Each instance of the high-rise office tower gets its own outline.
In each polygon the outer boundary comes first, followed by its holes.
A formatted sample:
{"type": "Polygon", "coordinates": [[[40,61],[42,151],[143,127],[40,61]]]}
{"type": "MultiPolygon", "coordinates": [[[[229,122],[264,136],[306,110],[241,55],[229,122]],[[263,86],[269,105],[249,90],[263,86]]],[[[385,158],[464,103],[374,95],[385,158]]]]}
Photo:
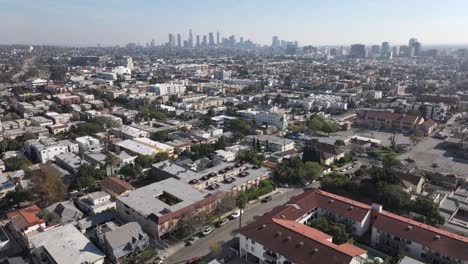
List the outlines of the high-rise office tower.
{"type": "Polygon", "coordinates": [[[216,34],[216,43],[219,47],[220,43],[220,34],[218,31],[216,34]]]}
{"type": "Polygon", "coordinates": [[[393,55],[394,57],[398,57],[400,54],[400,47],[398,46],[394,46],[393,49],[393,55]]]}
{"type": "Polygon", "coordinates": [[[366,56],[367,54],[365,45],[361,44],[353,44],[355,45],[351,45],[350,52],[351,57],[358,58],[366,58],[366,56]]]}
{"type": "Polygon", "coordinates": [[[244,44],[244,40],[243,37],[240,37],[240,43],[241,45],[244,44]]]}
{"type": "Polygon", "coordinates": [[[380,53],[380,46],[378,45],[372,45],[371,50],[372,55],[379,55],[380,53]]]}
{"type": "Polygon", "coordinates": [[[175,39],[174,34],[170,33],[169,32],[168,46],[170,47],[174,47],[175,45],[175,39]]]}
{"type": "Polygon", "coordinates": [[[196,47],[200,47],[200,35],[197,35],[196,38],[196,47]]]}
{"type": "Polygon", "coordinates": [[[229,46],[230,48],[234,48],[236,44],[236,40],[234,35],[231,35],[229,38],[229,46]]]}
{"type": "Polygon", "coordinates": [[[273,36],[272,39],[272,48],[279,48],[280,44],[280,42],[278,36],[273,36]]]}
{"type": "Polygon", "coordinates": [[[414,43],[412,47],[413,49],[414,47],[414,56],[419,56],[421,51],[421,47],[422,47],[421,43],[417,41],[417,42],[414,43]]]}
{"type": "Polygon", "coordinates": [[[214,42],[214,36],[213,32],[210,32],[209,35],[209,46],[213,47],[215,43],[214,42]]]}
{"type": "Polygon", "coordinates": [[[180,49],[182,46],[181,34],[179,32],[177,35],[177,45],[180,49]]]}
{"type": "Polygon", "coordinates": [[[390,51],[390,47],[389,42],[382,42],[381,49],[381,54],[384,56],[388,55],[388,54],[390,51]]]}
{"type": "Polygon", "coordinates": [[[188,39],[189,47],[193,47],[193,36],[191,28],[189,31],[189,35],[188,39]]]}
{"type": "Polygon", "coordinates": [[[415,43],[418,41],[416,38],[411,38],[409,41],[409,45],[407,46],[412,47],[414,44],[415,43]]]}
{"type": "Polygon", "coordinates": [[[205,47],[207,46],[207,36],[205,35],[203,35],[203,39],[202,46],[205,47]]]}

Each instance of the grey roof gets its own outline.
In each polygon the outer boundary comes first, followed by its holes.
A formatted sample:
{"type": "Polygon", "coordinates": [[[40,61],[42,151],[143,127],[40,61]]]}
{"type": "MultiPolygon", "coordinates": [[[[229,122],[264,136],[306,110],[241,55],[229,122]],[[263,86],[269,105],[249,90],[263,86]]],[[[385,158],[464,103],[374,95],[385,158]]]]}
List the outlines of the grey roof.
{"type": "Polygon", "coordinates": [[[35,250],[40,250],[42,249],[46,250],[56,263],[66,263],[70,264],[93,263],[104,258],[106,256],[79,231],[72,225],[64,225],[38,234],[29,238],[31,244],[35,250]]]}
{"type": "Polygon", "coordinates": [[[83,213],[78,209],[77,209],[72,201],[67,201],[65,202],[60,202],[52,205],[46,208],[47,211],[55,213],[61,217],[63,223],[64,222],[77,221],[83,217],[83,213]]]}
{"type": "MultiPolygon", "coordinates": [[[[148,236],[142,230],[140,225],[136,222],[130,222],[115,229],[106,233],[105,232],[105,237],[108,243],[113,250],[119,249],[121,255],[126,255],[124,254],[133,251],[126,246],[133,241],[131,240],[148,240],[148,236]]],[[[115,257],[120,257],[119,255],[115,257]]]]}
{"type": "Polygon", "coordinates": [[[82,231],[99,225],[112,220],[115,219],[116,215],[115,215],[114,211],[107,210],[102,212],[88,217],[80,220],[77,224],[77,227],[82,231]]]}
{"type": "Polygon", "coordinates": [[[152,213],[159,216],[163,215],[169,212],[177,211],[205,198],[207,194],[197,190],[188,184],[173,178],[168,178],[168,179],[145,186],[135,190],[125,195],[119,197],[116,199],[125,204],[134,210],[145,216],[149,216],[152,213]],[[159,199],[158,196],[164,193],[168,193],[182,201],[172,205],[167,204],[159,199]]]}

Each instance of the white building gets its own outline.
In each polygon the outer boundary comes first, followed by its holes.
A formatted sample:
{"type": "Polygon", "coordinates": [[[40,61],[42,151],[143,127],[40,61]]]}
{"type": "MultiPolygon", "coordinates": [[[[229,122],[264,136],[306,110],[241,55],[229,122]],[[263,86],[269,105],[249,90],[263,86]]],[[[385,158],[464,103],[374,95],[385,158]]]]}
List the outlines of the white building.
{"type": "Polygon", "coordinates": [[[69,147],[58,142],[52,139],[46,138],[38,140],[29,140],[25,142],[25,151],[28,155],[36,158],[39,162],[43,164],[47,162],[47,161],[51,161],[55,160],[55,156],[60,154],[69,152],[69,147]]]}
{"type": "Polygon", "coordinates": [[[84,137],[79,137],[74,140],[77,142],[81,150],[85,151],[96,152],[101,150],[102,148],[101,143],[98,139],[88,136],[82,136],[84,137]]]}
{"type": "Polygon", "coordinates": [[[422,106],[426,108],[426,114],[425,118],[427,119],[431,119],[435,121],[443,121],[447,118],[446,117],[447,112],[448,114],[449,106],[444,104],[445,103],[440,103],[430,104],[426,103],[422,106]]]}
{"type": "Polygon", "coordinates": [[[224,150],[216,150],[215,152],[217,156],[223,160],[223,161],[227,162],[234,161],[236,156],[236,153],[224,150]]]}
{"type": "Polygon", "coordinates": [[[86,263],[93,264],[103,264],[105,260],[105,255],[79,231],[71,224],[60,226],[34,236],[30,238],[31,250],[31,254],[33,259],[33,263],[57,263],[80,264],[86,263]]]}
{"type": "Polygon", "coordinates": [[[237,112],[240,116],[249,119],[253,119],[259,125],[266,125],[273,126],[281,130],[285,130],[288,126],[288,116],[282,111],[276,107],[272,107],[269,112],[260,111],[246,110],[241,110],[237,112]]]}
{"type": "Polygon", "coordinates": [[[293,140],[285,138],[281,138],[276,136],[264,135],[250,135],[245,138],[245,140],[249,145],[254,140],[259,141],[261,146],[266,148],[267,143],[268,145],[268,151],[273,152],[281,152],[290,150],[294,149],[295,144],[293,140]]]}
{"type": "Polygon", "coordinates": [[[184,83],[181,83],[171,82],[169,83],[157,84],[153,84],[148,86],[148,92],[154,93],[157,95],[171,95],[184,94],[186,90],[186,87],[184,83]]]}
{"type": "Polygon", "coordinates": [[[451,264],[468,263],[468,238],[464,237],[412,220],[385,211],[381,211],[373,221],[371,240],[372,247],[390,254],[396,254],[403,249],[406,255],[426,263],[438,263],[451,264]]]}
{"type": "Polygon", "coordinates": [[[116,208],[116,203],[112,201],[111,200],[111,195],[105,192],[101,191],[99,192],[95,192],[79,198],[78,202],[80,207],[88,213],[91,214],[95,214],[100,213],[107,210],[116,208]]]}

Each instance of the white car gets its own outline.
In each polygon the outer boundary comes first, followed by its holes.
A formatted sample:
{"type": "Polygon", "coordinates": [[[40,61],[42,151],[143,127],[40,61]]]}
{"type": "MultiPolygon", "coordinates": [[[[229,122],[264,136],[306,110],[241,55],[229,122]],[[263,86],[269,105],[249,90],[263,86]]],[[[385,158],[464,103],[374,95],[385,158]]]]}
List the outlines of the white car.
{"type": "MultiPolygon", "coordinates": [[[[241,211],[242,210],[238,209],[232,213],[230,217],[234,219],[240,217],[241,211]]],[[[243,214],[243,211],[242,212],[243,214]]]]}
{"type": "Polygon", "coordinates": [[[214,229],[212,226],[208,226],[204,228],[202,232],[202,235],[205,236],[209,235],[214,229]]]}

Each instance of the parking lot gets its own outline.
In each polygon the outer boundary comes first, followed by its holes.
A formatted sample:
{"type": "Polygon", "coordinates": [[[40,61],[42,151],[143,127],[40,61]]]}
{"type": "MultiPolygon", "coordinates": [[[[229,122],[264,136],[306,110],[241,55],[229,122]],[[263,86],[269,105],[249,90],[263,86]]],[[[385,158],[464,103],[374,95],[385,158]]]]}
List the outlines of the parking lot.
{"type": "MultiPolygon", "coordinates": [[[[369,130],[362,129],[356,128],[351,128],[350,130],[346,131],[340,131],[336,133],[336,134],[340,136],[347,137],[357,135],[376,139],[381,140],[382,147],[383,146],[390,146],[391,144],[391,138],[393,135],[392,133],[388,132],[369,130]]],[[[409,137],[409,136],[401,134],[398,134],[396,138],[396,143],[399,144],[411,144],[412,142],[409,137]]]]}
{"type": "Polygon", "coordinates": [[[435,171],[446,174],[453,174],[467,178],[468,178],[468,165],[467,161],[451,157],[444,148],[440,145],[444,140],[427,137],[415,146],[409,151],[399,156],[399,160],[404,160],[408,158],[412,158],[417,166],[419,168],[432,171],[435,171]],[[432,164],[437,164],[436,168],[432,167],[432,164]]]}

